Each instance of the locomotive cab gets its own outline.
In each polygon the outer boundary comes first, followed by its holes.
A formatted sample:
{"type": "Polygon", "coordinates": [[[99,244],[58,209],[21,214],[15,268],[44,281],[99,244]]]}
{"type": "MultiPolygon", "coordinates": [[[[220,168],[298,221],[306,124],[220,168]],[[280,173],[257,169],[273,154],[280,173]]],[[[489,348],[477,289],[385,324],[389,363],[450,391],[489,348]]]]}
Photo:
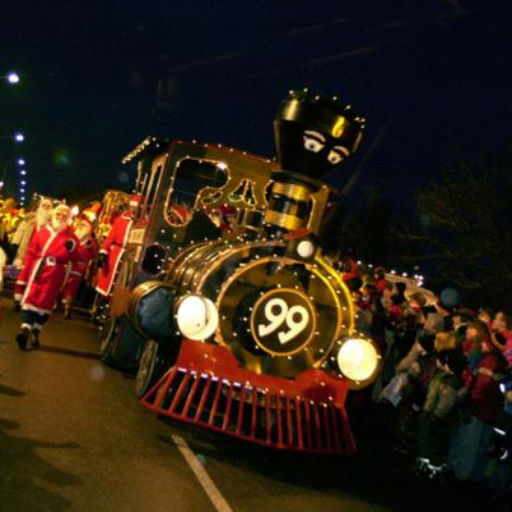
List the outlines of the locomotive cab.
{"type": "Polygon", "coordinates": [[[127,234],[127,242],[117,270],[108,308],[104,313],[104,323],[100,337],[100,351],[104,362],[125,371],[136,371],[145,340],[129,322],[126,313],[132,288],[145,282],[164,279],[167,265],[187,248],[211,241],[253,236],[261,228],[259,220],[266,203],[265,194],[270,175],[277,167],[274,162],[227,147],[148,137],[122,160],[126,164],[137,162],[137,174],[135,192],[141,199],[127,234]]]}

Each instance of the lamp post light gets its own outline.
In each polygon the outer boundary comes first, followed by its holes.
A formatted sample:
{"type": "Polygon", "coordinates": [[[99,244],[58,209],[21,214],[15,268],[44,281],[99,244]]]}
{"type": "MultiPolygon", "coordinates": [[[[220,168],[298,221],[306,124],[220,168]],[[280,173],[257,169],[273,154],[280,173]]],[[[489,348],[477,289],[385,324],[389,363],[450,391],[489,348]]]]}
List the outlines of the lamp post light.
{"type": "Polygon", "coordinates": [[[9,71],[6,75],[1,75],[0,78],[4,79],[9,83],[7,84],[13,85],[18,84],[20,81],[20,77],[18,73],[13,71],[9,71]]]}
{"type": "Polygon", "coordinates": [[[0,135],[0,139],[11,139],[18,143],[20,143],[24,141],[25,139],[25,137],[23,133],[19,131],[9,135],[0,135]]]}
{"type": "Polygon", "coordinates": [[[17,162],[19,166],[23,166],[27,163],[26,162],[23,158],[19,158],[17,161],[17,162]]]}

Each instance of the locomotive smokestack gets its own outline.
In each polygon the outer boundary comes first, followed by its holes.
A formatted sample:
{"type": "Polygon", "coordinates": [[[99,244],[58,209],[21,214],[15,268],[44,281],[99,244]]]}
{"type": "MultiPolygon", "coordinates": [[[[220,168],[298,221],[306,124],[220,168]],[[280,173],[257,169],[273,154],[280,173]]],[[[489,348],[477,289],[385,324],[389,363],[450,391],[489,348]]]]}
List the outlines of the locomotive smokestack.
{"type": "Polygon", "coordinates": [[[293,231],[307,224],[310,211],[310,195],[319,188],[324,177],[342,164],[344,160],[356,151],[361,141],[365,120],[353,114],[351,107],[341,102],[336,98],[325,98],[315,95],[305,89],[301,91],[291,91],[289,97],[280,104],[274,123],[274,130],[278,161],[282,170],[272,175],[273,184],[270,192],[269,205],[265,214],[265,224],[281,230],[293,231]]]}

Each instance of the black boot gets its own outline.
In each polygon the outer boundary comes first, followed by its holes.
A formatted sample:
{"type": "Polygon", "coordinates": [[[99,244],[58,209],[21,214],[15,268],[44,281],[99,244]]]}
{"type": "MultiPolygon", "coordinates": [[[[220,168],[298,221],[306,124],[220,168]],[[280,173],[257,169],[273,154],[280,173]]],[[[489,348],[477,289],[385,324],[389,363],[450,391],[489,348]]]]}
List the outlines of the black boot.
{"type": "Polygon", "coordinates": [[[31,343],[31,347],[34,349],[36,349],[40,347],[39,336],[40,333],[39,330],[35,329],[32,330],[31,343]]]}
{"type": "Polygon", "coordinates": [[[27,342],[30,335],[30,329],[27,327],[22,327],[20,331],[17,335],[16,338],[16,342],[18,343],[20,350],[25,350],[27,346],[27,342]]]}

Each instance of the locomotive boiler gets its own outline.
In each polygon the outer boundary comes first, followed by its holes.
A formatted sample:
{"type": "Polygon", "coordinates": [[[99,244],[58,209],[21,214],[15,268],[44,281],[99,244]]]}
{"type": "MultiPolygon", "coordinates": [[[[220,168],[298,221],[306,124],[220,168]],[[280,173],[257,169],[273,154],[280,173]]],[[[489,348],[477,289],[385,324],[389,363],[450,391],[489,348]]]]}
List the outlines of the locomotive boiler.
{"type": "MultiPolygon", "coordinates": [[[[346,454],[356,449],[344,404],[349,390],[370,384],[379,370],[379,356],[373,342],[354,333],[354,310],[350,293],[340,276],[322,256],[323,224],[335,201],[335,192],[321,180],[358,149],[365,123],[349,107],[335,98],[323,98],[304,90],[291,93],[279,108],[274,124],[278,163],[228,148],[179,142],[166,144],[148,143],[128,157],[157,161],[162,169],[152,208],[139,216],[139,235],[130,234],[133,248],[128,265],[148,268],[147,259],[154,260],[154,273],[131,271],[131,292],[113,308],[126,316],[140,346],[136,385],[142,403],[156,413],[266,446],[302,451],[346,454]]],[[[139,162],[139,179],[144,165],[139,162]]]]}

